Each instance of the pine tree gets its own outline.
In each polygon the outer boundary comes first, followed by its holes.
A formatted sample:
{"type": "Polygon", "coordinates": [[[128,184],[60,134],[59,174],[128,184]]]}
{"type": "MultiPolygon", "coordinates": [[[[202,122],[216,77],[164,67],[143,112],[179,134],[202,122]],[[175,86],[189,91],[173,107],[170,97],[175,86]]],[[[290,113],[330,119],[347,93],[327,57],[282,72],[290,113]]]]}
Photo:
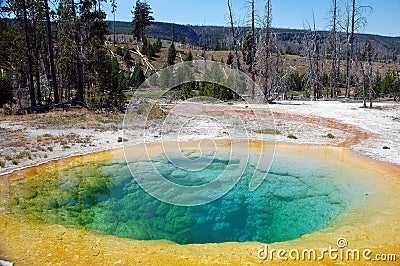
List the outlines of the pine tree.
{"type": "Polygon", "coordinates": [[[148,41],[146,37],[145,36],[142,40],[142,44],[141,51],[142,54],[146,54],[148,41]]]}
{"type": "Polygon", "coordinates": [[[199,92],[200,96],[206,96],[216,98],[222,100],[228,100],[233,99],[234,95],[232,91],[220,84],[225,84],[226,81],[224,77],[224,74],[217,62],[212,64],[211,69],[207,69],[204,74],[204,80],[207,80],[207,82],[200,82],[200,88],[199,92]]]}
{"type": "MultiPolygon", "coordinates": [[[[11,85],[29,89],[28,80],[27,64],[26,42],[24,28],[24,24],[22,19],[21,12],[15,13],[17,23],[5,18],[6,13],[1,13],[3,6],[1,6],[0,13],[0,77],[4,78],[6,75],[12,81],[11,85]]],[[[21,9],[17,6],[9,5],[7,12],[14,12],[21,9]]],[[[22,107],[23,101],[22,94],[19,94],[18,98],[18,102],[22,107]]]]}
{"type": "Polygon", "coordinates": [[[147,57],[150,61],[154,55],[155,57],[155,53],[154,48],[150,41],[149,42],[145,36],[143,39],[143,44],[141,49],[141,53],[147,56],[147,57]]]}
{"type": "Polygon", "coordinates": [[[124,61],[127,65],[127,66],[132,67],[134,63],[134,62],[129,49],[128,48],[124,48],[122,52],[123,53],[123,57],[124,61]]]}
{"type": "Polygon", "coordinates": [[[231,65],[233,64],[233,54],[230,52],[229,52],[226,64],[231,65]]]}
{"type": "Polygon", "coordinates": [[[133,15],[133,19],[132,23],[133,27],[133,35],[138,39],[142,41],[144,39],[145,35],[145,30],[147,26],[151,25],[152,21],[154,21],[154,17],[151,14],[153,13],[149,4],[145,2],[141,2],[140,0],[137,0],[134,8],[133,15]]]}
{"type": "MultiPolygon", "coordinates": [[[[41,57],[47,58],[48,56],[40,52],[45,49],[48,55],[48,47],[44,48],[44,31],[43,27],[42,27],[45,15],[44,16],[43,4],[39,3],[34,3],[30,4],[30,15],[32,43],[33,68],[36,88],[35,89],[37,103],[42,106],[42,101],[41,76],[42,68],[40,62],[41,57]]],[[[50,70],[46,73],[49,78],[50,70]]],[[[44,68],[46,70],[50,69],[50,66],[44,68]]],[[[47,66],[46,62],[44,66],[47,66]]]]}
{"type": "Polygon", "coordinates": [[[71,10],[72,16],[74,20],[73,23],[73,36],[75,44],[77,49],[75,49],[75,53],[77,76],[77,87],[76,100],[81,101],[79,102],[84,102],[84,95],[83,74],[83,65],[82,60],[80,30],[81,24],[76,11],[76,5],[74,0],[71,0],[71,10]]]}
{"type": "Polygon", "coordinates": [[[79,85],[84,83],[77,81],[82,79],[82,73],[77,71],[78,67],[79,57],[80,56],[78,43],[76,41],[81,38],[77,38],[78,32],[76,32],[78,20],[74,12],[73,6],[70,0],[60,0],[57,12],[58,17],[57,26],[57,37],[55,44],[56,54],[58,54],[57,63],[61,78],[61,82],[60,87],[64,87],[66,92],[65,98],[69,103],[72,99],[72,89],[78,90],[79,85]]]}
{"type": "Polygon", "coordinates": [[[116,18],[117,4],[117,0],[111,0],[111,11],[113,15],[113,44],[116,44],[116,18]]]}
{"type": "Polygon", "coordinates": [[[254,60],[253,52],[255,48],[254,38],[252,34],[252,32],[248,32],[245,38],[243,45],[242,51],[244,63],[248,66],[248,70],[251,74],[253,72],[254,60]]]}
{"type": "Polygon", "coordinates": [[[172,24],[172,26],[171,33],[172,31],[171,37],[171,41],[174,42],[175,42],[177,38],[176,33],[175,24],[172,24]]]}
{"type": "Polygon", "coordinates": [[[177,52],[175,47],[174,43],[172,43],[169,48],[168,53],[167,62],[167,66],[169,66],[173,65],[176,57],[177,52]]]}
{"type": "Polygon", "coordinates": [[[381,89],[383,88],[382,83],[382,78],[379,72],[380,71],[377,71],[375,77],[373,84],[374,90],[377,95],[380,95],[386,93],[381,89]]]}
{"type": "Polygon", "coordinates": [[[155,52],[152,44],[149,42],[146,49],[146,55],[150,61],[151,60],[152,60],[155,55],[155,52]]]}
{"type": "Polygon", "coordinates": [[[25,36],[26,46],[26,53],[28,64],[28,71],[29,85],[28,83],[29,88],[31,105],[32,107],[36,106],[36,102],[34,85],[33,72],[33,65],[32,46],[30,32],[30,27],[28,19],[28,8],[26,4],[26,0],[21,1],[22,5],[23,19],[25,36]]]}
{"type": "Polygon", "coordinates": [[[52,27],[50,17],[50,11],[48,3],[48,0],[44,0],[45,12],[47,30],[48,44],[49,58],[50,62],[51,76],[51,82],[53,89],[54,95],[54,99],[56,104],[60,102],[59,90],[58,85],[56,67],[55,63],[54,46],[53,36],[52,31],[52,27]]]}
{"type": "MultiPolygon", "coordinates": [[[[106,13],[97,8],[96,3],[100,3],[102,1],[92,0],[81,0],[80,5],[80,23],[83,30],[81,38],[82,38],[82,52],[84,76],[87,85],[94,84],[96,80],[102,80],[105,82],[99,82],[99,85],[95,88],[101,91],[108,89],[104,77],[108,77],[106,72],[111,68],[104,68],[104,61],[108,53],[108,48],[105,47],[106,34],[108,34],[108,28],[104,21],[106,17],[106,13]]],[[[85,100],[81,96],[80,101],[85,100]]]]}
{"type": "Polygon", "coordinates": [[[157,80],[158,86],[162,88],[170,88],[170,84],[172,83],[172,79],[174,74],[173,72],[173,68],[169,67],[166,68],[162,70],[159,77],[157,80]]]}
{"type": "Polygon", "coordinates": [[[215,38],[214,43],[214,50],[216,51],[220,51],[221,49],[221,47],[220,42],[218,38],[215,38]]]}
{"type": "Polygon", "coordinates": [[[141,84],[145,81],[145,76],[142,67],[141,63],[137,63],[134,69],[133,75],[132,78],[132,84],[134,89],[138,89],[141,84]]]}
{"type": "Polygon", "coordinates": [[[183,65],[177,69],[175,76],[175,81],[177,84],[181,84],[178,90],[178,94],[181,98],[186,99],[191,98],[193,95],[193,90],[195,87],[195,83],[193,82],[188,82],[190,79],[191,81],[193,76],[191,70],[188,66],[189,65],[183,65]]]}
{"type": "Polygon", "coordinates": [[[9,103],[12,101],[13,97],[12,90],[12,86],[10,77],[7,75],[2,76],[0,72],[0,106],[1,108],[4,104],[9,103]]]}
{"type": "Polygon", "coordinates": [[[160,38],[159,37],[154,45],[156,52],[160,52],[160,51],[162,47],[162,43],[160,38]]]}
{"type": "Polygon", "coordinates": [[[112,59],[111,66],[111,80],[110,89],[108,97],[109,104],[114,107],[119,107],[123,104],[124,100],[124,98],[123,89],[127,86],[126,81],[124,73],[120,68],[117,60],[115,57],[112,59]]]}
{"type": "Polygon", "coordinates": [[[143,42],[142,48],[141,49],[141,53],[145,55],[146,55],[149,60],[153,60],[151,59],[155,56],[157,49],[158,51],[157,46],[158,45],[157,43],[153,44],[152,45],[150,41],[148,41],[146,37],[144,37],[143,42]]]}
{"type": "Polygon", "coordinates": [[[0,68],[4,68],[9,60],[9,54],[7,50],[9,49],[9,42],[12,43],[12,41],[8,33],[10,28],[6,20],[1,17],[0,18],[0,68]]]}
{"type": "Polygon", "coordinates": [[[193,56],[191,51],[189,51],[188,54],[187,53],[184,59],[185,62],[188,62],[193,61],[193,56]]]}

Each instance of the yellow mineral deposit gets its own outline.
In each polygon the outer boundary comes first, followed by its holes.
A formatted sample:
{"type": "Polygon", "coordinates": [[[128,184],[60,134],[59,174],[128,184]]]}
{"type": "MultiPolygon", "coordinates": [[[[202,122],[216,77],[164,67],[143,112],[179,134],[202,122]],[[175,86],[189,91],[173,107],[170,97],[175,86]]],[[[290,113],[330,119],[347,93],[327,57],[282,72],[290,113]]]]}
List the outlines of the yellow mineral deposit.
{"type": "MultiPolygon", "coordinates": [[[[12,184],[16,182],[28,181],[33,178],[41,178],[46,172],[65,169],[74,166],[114,160],[123,158],[122,149],[97,153],[65,159],[22,170],[6,176],[1,176],[0,186],[2,205],[0,221],[0,258],[11,261],[18,265],[195,265],[252,265],[256,264],[265,265],[272,263],[280,265],[331,265],[348,262],[352,265],[364,265],[375,262],[380,258],[388,259],[390,254],[396,254],[400,245],[400,219],[400,166],[393,165],[354,155],[344,148],[332,147],[280,144],[276,146],[276,156],[294,156],[319,158],[323,163],[338,162],[344,167],[348,166],[368,172],[372,177],[365,181],[368,187],[384,187],[386,190],[369,195],[368,188],[360,200],[368,203],[344,211],[327,227],[294,240],[276,243],[242,242],[179,245],[170,241],[160,240],[142,241],[111,236],[101,232],[78,226],[40,223],[19,217],[9,210],[7,205],[17,196],[12,190],[12,184]],[[315,250],[316,258],[310,250],[315,250]],[[357,260],[358,250],[361,258],[357,260]],[[356,260],[351,260],[354,254],[356,260]]],[[[159,145],[154,144],[147,149],[151,154],[162,151],[159,145]]],[[[252,149],[259,148],[260,143],[252,142],[252,149]]],[[[186,142],[182,145],[195,146],[199,144],[186,142]]],[[[363,178],[354,174],[353,179],[363,178]]]]}

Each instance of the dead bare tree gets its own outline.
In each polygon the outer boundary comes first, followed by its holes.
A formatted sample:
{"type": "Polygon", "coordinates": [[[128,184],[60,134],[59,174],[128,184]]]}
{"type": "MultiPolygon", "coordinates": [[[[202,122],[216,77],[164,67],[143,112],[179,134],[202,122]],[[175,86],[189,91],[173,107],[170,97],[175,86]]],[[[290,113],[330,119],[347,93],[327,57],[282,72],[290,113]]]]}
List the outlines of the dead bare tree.
{"type": "Polygon", "coordinates": [[[307,34],[305,34],[306,42],[306,50],[308,69],[306,74],[307,78],[307,82],[306,85],[309,89],[310,93],[310,97],[313,101],[318,99],[321,85],[320,79],[319,62],[319,44],[318,35],[316,29],[315,18],[313,13],[313,30],[309,24],[307,34]]]}
{"type": "Polygon", "coordinates": [[[228,8],[229,12],[230,21],[232,40],[233,38],[233,45],[235,56],[236,61],[236,65],[238,69],[241,69],[240,61],[240,57],[238,49],[238,45],[237,30],[235,29],[235,25],[233,17],[232,6],[231,0],[228,0],[227,3],[228,8]]]}
{"type": "Polygon", "coordinates": [[[257,15],[255,7],[255,0],[251,0],[247,1],[250,12],[250,20],[246,22],[250,27],[243,42],[243,55],[245,64],[249,66],[248,70],[251,75],[253,82],[254,80],[251,96],[254,97],[255,83],[257,79],[263,90],[264,97],[266,101],[271,102],[275,100],[283,94],[283,98],[285,99],[287,90],[288,89],[287,82],[288,73],[284,73],[284,66],[280,51],[281,50],[278,46],[277,37],[274,33],[271,27],[272,19],[272,9],[271,0],[268,0],[265,5],[265,12],[263,17],[261,18],[257,15]],[[259,30],[256,29],[256,24],[261,25],[259,30]]]}
{"type": "Polygon", "coordinates": [[[278,46],[277,38],[276,34],[272,34],[272,54],[270,62],[270,71],[271,89],[271,93],[270,93],[272,97],[270,98],[269,102],[273,101],[283,95],[283,99],[287,99],[286,95],[288,90],[288,85],[287,80],[290,72],[284,72],[284,65],[280,50],[278,46]]]}
{"type": "Polygon", "coordinates": [[[255,85],[255,63],[256,45],[255,26],[255,0],[251,0],[251,26],[252,38],[251,57],[252,58],[251,63],[252,63],[251,68],[251,76],[253,81],[251,95],[252,99],[254,99],[255,85]]]}
{"type": "Polygon", "coordinates": [[[264,77],[263,90],[266,100],[270,101],[271,97],[271,88],[269,79],[270,71],[269,66],[270,68],[271,58],[271,42],[272,38],[271,33],[272,17],[272,9],[271,0],[267,0],[265,7],[264,26],[263,30],[261,32],[263,40],[263,42],[261,42],[262,46],[261,52],[264,52],[264,61],[262,65],[264,65],[264,77]]]}
{"type": "Polygon", "coordinates": [[[367,23],[367,19],[364,13],[372,12],[372,7],[368,6],[358,5],[356,0],[347,0],[346,3],[345,25],[344,27],[346,31],[346,84],[346,97],[349,98],[351,89],[351,78],[353,73],[354,59],[354,52],[355,32],[363,29],[367,23]]]}
{"type": "Polygon", "coordinates": [[[345,22],[346,34],[346,49],[347,53],[346,60],[346,91],[345,95],[347,99],[350,97],[352,66],[353,53],[354,33],[354,26],[355,20],[354,22],[355,6],[355,0],[347,0],[346,3],[346,18],[345,22]],[[352,1],[352,3],[350,6],[350,1],[352,1]]]}
{"type": "Polygon", "coordinates": [[[264,96],[266,101],[272,102],[279,98],[282,94],[284,99],[288,88],[287,83],[287,79],[289,72],[284,72],[284,64],[281,56],[280,49],[278,45],[277,36],[273,31],[271,26],[272,22],[272,9],[271,0],[267,0],[265,7],[265,13],[261,23],[262,27],[259,32],[258,37],[255,65],[257,76],[258,74],[260,85],[263,89],[264,96]]]}
{"type": "Polygon", "coordinates": [[[372,83],[373,63],[372,65],[374,55],[374,51],[372,46],[370,42],[367,42],[365,46],[364,50],[361,55],[361,60],[359,61],[362,77],[363,84],[362,87],[362,91],[363,107],[367,107],[366,101],[367,103],[367,101],[366,97],[368,88],[369,88],[370,100],[370,108],[372,108],[372,100],[373,92],[372,83]]]}
{"type": "Polygon", "coordinates": [[[256,49],[256,44],[257,40],[256,35],[256,19],[255,0],[247,0],[246,3],[246,9],[248,10],[248,14],[249,20],[244,22],[251,28],[246,32],[246,35],[242,44],[242,49],[244,64],[249,66],[248,70],[254,83],[253,84],[251,93],[251,97],[254,98],[254,94],[256,78],[255,61],[256,49]]]}
{"type": "Polygon", "coordinates": [[[331,10],[332,16],[330,38],[330,54],[331,58],[330,81],[330,98],[334,98],[337,99],[338,93],[338,88],[339,66],[340,57],[339,50],[340,43],[338,31],[338,7],[337,0],[332,0],[331,4],[332,4],[331,10]]]}

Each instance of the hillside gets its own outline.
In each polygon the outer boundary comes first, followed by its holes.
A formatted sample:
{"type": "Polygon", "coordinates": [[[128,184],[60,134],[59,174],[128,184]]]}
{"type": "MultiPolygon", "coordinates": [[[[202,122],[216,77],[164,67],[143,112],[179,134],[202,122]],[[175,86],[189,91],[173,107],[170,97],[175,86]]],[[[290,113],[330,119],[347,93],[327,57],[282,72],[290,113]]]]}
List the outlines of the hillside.
{"type": "MultiPolygon", "coordinates": [[[[155,22],[147,28],[147,35],[151,37],[166,39],[170,39],[172,35],[172,24],[175,28],[175,32],[178,42],[184,39],[187,43],[200,46],[205,44],[209,47],[213,47],[215,37],[220,40],[222,47],[230,45],[230,30],[228,27],[216,26],[201,26],[183,25],[160,22],[155,22]]],[[[377,54],[377,59],[382,60],[391,59],[395,55],[400,55],[400,37],[391,37],[366,34],[356,34],[357,43],[360,47],[364,46],[367,41],[370,41],[377,54]]],[[[284,51],[288,50],[302,53],[305,49],[306,32],[302,30],[282,29],[274,29],[277,40],[284,51]]],[[[129,22],[119,22],[116,22],[116,33],[121,34],[131,34],[133,25],[129,22]]],[[[319,32],[321,44],[327,39],[329,32],[319,32]]],[[[114,24],[111,21],[107,21],[111,33],[114,24]]],[[[247,29],[242,27],[239,31],[243,37],[247,29]]]]}

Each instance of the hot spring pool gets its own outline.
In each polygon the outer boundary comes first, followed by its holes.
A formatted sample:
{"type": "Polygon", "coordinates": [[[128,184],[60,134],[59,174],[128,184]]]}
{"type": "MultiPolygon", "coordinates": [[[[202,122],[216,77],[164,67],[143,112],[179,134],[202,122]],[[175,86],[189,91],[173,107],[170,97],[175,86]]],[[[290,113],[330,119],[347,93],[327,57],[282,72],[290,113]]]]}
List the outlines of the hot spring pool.
{"type": "MultiPolygon", "coordinates": [[[[365,206],[377,195],[382,192],[384,186],[376,185],[376,176],[351,164],[344,163],[344,159],[326,150],[321,152],[305,151],[303,147],[291,146],[277,153],[270,170],[262,184],[254,191],[249,191],[249,181],[256,165],[248,163],[236,185],[223,197],[204,205],[194,206],[176,206],[157,200],[142,189],[132,176],[125,161],[122,150],[118,150],[66,159],[19,171],[4,177],[2,184],[3,212],[15,216],[24,221],[30,221],[41,224],[58,224],[78,226],[98,230],[110,235],[138,240],[168,240],[181,244],[193,244],[231,242],[256,242],[271,243],[297,239],[304,235],[326,228],[342,213],[365,206]]],[[[151,160],[160,173],[172,182],[184,184],[201,184],[209,182],[224,171],[228,164],[241,163],[216,157],[201,171],[187,171],[170,162],[171,156],[167,158],[156,148],[152,148],[151,160]]],[[[151,170],[143,167],[142,157],[139,153],[136,160],[128,162],[132,168],[152,174],[151,170]]],[[[194,161],[199,158],[195,151],[197,146],[193,144],[193,153],[189,152],[191,145],[186,145],[187,156],[194,161]]],[[[234,166],[229,174],[237,175],[234,166]]]]}

